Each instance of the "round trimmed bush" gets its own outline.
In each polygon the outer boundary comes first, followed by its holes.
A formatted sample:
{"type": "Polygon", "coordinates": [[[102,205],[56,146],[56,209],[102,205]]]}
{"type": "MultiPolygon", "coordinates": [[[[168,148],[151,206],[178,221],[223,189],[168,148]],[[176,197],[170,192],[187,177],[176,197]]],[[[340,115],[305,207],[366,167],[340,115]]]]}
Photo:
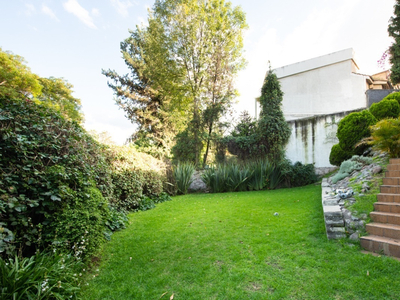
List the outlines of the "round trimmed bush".
{"type": "Polygon", "coordinates": [[[396,93],[392,93],[383,98],[382,100],[396,100],[400,105],[400,92],[394,92],[396,93]]]}
{"type": "Polygon", "coordinates": [[[400,106],[396,99],[386,99],[377,103],[373,103],[371,106],[369,110],[374,117],[378,120],[380,120],[388,118],[396,118],[399,116],[400,112],[400,106]]]}
{"type": "Polygon", "coordinates": [[[332,148],[330,153],[329,160],[332,165],[340,166],[342,162],[351,158],[353,154],[352,152],[345,151],[341,148],[339,144],[335,144],[332,148]]]}
{"type": "Polygon", "coordinates": [[[355,145],[362,139],[366,137],[370,136],[370,131],[369,127],[377,123],[377,119],[367,110],[364,110],[360,112],[355,112],[348,115],[341,120],[338,125],[337,136],[339,140],[339,145],[344,151],[360,155],[365,151],[368,145],[362,145],[356,148],[355,149],[355,145]]]}

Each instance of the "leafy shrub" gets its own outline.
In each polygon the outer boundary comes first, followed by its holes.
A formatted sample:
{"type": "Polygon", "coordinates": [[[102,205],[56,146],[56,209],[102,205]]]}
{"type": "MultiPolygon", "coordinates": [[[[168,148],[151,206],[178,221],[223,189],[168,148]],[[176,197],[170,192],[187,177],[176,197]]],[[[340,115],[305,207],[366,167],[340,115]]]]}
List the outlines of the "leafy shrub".
{"type": "Polygon", "coordinates": [[[61,247],[70,247],[81,242],[84,235],[87,245],[81,253],[83,259],[87,253],[92,253],[101,242],[107,216],[107,200],[112,197],[111,179],[107,163],[100,145],[95,141],[75,122],[66,120],[58,113],[47,107],[23,100],[0,99],[0,194],[0,218],[4,232],[13,232],[2,236],[0,253],[11,255],[16,248],[27,257],[38,249],[46,248],[56,242],[69,241],[61,247]],[[78,222],[72,232],[58,224],[66,224],[69,217],[73,217],[78,222]]]}
{"type": "Polygon", "coordinates": [[[389,100],[391,99],[387,100],[383,100],[377,103],[373,103],[369,109],[369,110],[374,117],[378,120],[380,120],[388,118],[395,118],[399,117],[400,111],[400,106],[396,99],[389,100]]]}
{"type": "Polygon", "coordinates": [[[347,160],[342,163],[338,172],[333,176],[331,178],[332,183],[337,183],[338,181],[343,179],[349,176],[352,172],[357,170],[361,170],[364,165],[371,164],[372,162],[372,158],[368,158],[356,155],[351,158],[351,159],[347,160]]]}
{"type": "Polygon", "coordinates": [[[69,196],[60,195],[64,201],[60,203],[61,209],[54,212],[46,214],[46,220],[43,225],[50,228],[43,233],[42,238],[46,244],[52,244],[53,248],[56,248],[63,252],[69,252],[71,248],[75,256],[78,260],[83,256],[90,257],[96,253],[105,240],[106,225],[109,215],[108,203],[107,203],[98,189],[94,187],[83,189],[81,193],[71,193],[71,199],[66,198],[69,196]]]}
{"type": "Polygon", "coordinates": [[[400,92],[396,92],[392,93],[383,98],[382,101],[385,100],[396,100],[400,105],[400,92]]]}
{"type": "Polygon", "coordinates": [[[380,121],[375,125],[371,127],[371,137],[365,139],[360,143],[366,143],[372,146],[376,150],[387,152],[392,158],[396,158],[400,157],[400,118],[395,119],[384,119],[380,121]]]}
{"type": "Polygon", "coordinates": [[[179,163],[173,168],[173,172],[178,192],[182,194],[187,194],[188,189],[190,185],[193,181],[192,177],[194,173],[195,169],[195,166],[191,163],[179,163]]]}
{"type": "Polygon", "coordinates": [[[296,162],[293,164],[288,160],[284,160],[281,164],[282,171],[282,175],[286,186],[289,187],[296,187],[311,184],[317,181],[318,177],[315,172],[314,164],[305,164],[305,165],[300,162],[296,162]]]}
{"type": "Polygon", "coordinates": [[[342,149],[347,152],[354,154],[362,154],[368,146],[364,145],[356,148],[354,148],[357,143],[362,139],[369,136],[370,134],[369,126],[376,124],[377,120],[368,110],[364,110],[360,112],[355,112],[348,115],[341,120],[338,125],[337,136],[339,140],[339,144],[342,149]]]}
{"type": "Polygon", "coordinates": [[[113,206],[109,205],[109,213],[108,218],[106,222],[107,227],[112,231],[117,231],[123,229],[125,229],[128,221],[127,215],[125,211],[119,210],[113,206]]]}
{"type": "Polygon", "coordinates": [[[139,207],[140,203],[143,193],[142,183],[144,178],[142,172],[139,170],[124,169],[120,170],[115,170],[112,174],[112,180],[114,187],[114,198],[112,202],[113,205],[120,210],[128,211],[137,209],[139,207]]]}
{"type": "Polygon", "coordinates": [[[329,158],[329,162],[333,165],[340,166],[341,163],[346,160],[352,157],[352,152],[348,152],[343,150],[340,146],[340,144],[336,144],[332,146],[332,147],[329,158]]]}
{"type": "Polygon", "coordinates": [[[80,271],[82,273],[82,265],[74,259],[73,255],[61,255],[57,253],[40,252],[29,258],[20,258],[16,256],[5,259],[0,258],[0,299],[78,299],[80,271]]]}

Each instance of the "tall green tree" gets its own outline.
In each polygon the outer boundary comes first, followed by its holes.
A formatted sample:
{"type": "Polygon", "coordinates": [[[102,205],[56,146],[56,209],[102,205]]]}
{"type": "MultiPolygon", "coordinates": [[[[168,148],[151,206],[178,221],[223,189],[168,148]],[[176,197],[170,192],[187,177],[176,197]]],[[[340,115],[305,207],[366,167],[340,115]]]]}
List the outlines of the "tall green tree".
{"type": "Polygon", "coordinates": [[[389,48],[389,60],[391,64],[391,73],[390,78],[393,85],[400,84],[400,0],[396,0],[394,7],[394,15],[390,18],[389,23],[388,30],[389,36],[391,36],[394,40],[392,44],[389,48]]]}
{"type": "MultiPolygon", "coordinates": [[[[159,132],[166,132],[163,129],[185,124],[187,134],[178,135],[182,138],[190,136],[194,161],[198,165],[203,145],[209,150],[215,124],[230,104],[236,92],[233,87],[234,75],[245,65],[242,56],[243,40],[242,35],[246,26],[244,13],[238,7],[232,8],[231,4],[222,0],[157,0],[149,17],[149,25],[145,28],[137,28],[121,46],[125,61],[130,69],[130,74],[121,76],[112,71],[104,71],[105,75],[115,82],[110,85],[114,90],[119,104],[127,113],[128,118],[139,125],[139,130],[145,130],[155,137],[154,126],[147,128],[146,122],[160,124],[159,132]],[[151,112],[144,117],[142,112],[151,112]],[[169,124],[168,119],[173,120],[169,124]]],[[[182,132],[183,128],[179,127],[174,132],[182,132]]],[[[207,160],[207,149],[203,161],[207,160]]]]}
{"type": "Polygon", "coordinates": [[[284,157],[284,150],[289,140],[291,133],[290,128],[284,117],[281,107],[283,98],[283,92],[281,91],[280,82],[269,66],[269,70],[263,84],[261,91],[261,95],[260,100],[261,110],[257,128],[259,139],[258,145],[261,153],[265,154],[271,160],[278,161],[284,157]]]}
{"type": "Polygon", "coordinates": [[[272,161],[277,162],[284,158],[284,150],[290,137],[291,131],[289,126],[284,117],[281,107],[283,96],[278,79],[270,68],[264,80],[259,100],[261,107],[260,115],[258,121],[253,121],[247,113],[242,114],[239,124],[237,124],[231,135],[225,139],[228,149],[231,153],[236,155],[242,160],[260,158],[262,159],[267,158],[272,161]]]}

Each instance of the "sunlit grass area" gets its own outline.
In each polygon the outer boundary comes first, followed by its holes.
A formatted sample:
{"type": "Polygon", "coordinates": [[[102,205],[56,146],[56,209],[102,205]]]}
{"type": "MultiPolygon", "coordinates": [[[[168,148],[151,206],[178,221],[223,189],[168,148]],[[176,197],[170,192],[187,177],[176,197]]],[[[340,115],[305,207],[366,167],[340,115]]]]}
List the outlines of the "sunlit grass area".
{"type": "Polygon", "coordinates": [[[321,188],[315,185],[305,187],[268,191],[215,194],[198,194],[176,197],[171,201],[160,204],[153,210],[131,214],[128,228],[113,235],[111,242],[106,245],[99,265],[94,267],[82,295],[83,299],[170,299],[171,295],[175,299],[398,299],[400,288],[400,262],[388,257],[377,257],[361,254],[359,246],[342,241],[330,241],[326,239],[321,203],[321,188]]]}

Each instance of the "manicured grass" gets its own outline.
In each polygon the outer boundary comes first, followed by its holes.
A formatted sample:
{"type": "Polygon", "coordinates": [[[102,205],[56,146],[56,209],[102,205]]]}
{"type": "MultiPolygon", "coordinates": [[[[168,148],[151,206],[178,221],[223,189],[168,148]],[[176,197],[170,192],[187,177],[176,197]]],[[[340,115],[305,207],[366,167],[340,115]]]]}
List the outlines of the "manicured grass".
{"type": "Polygon", "coordinates": [[[398,299],[400,294],[400,262],[390,258],[362,254],[358,245],[350,245],[345,242],[326,240],[321,203],[321,188],[313,185],[306,187],[269,191],[216,194],[202,194],[174,197],[173,201],[162,203],[153,210],[131,214],[128,228],[115,234],[105,248],[97,276],[89,281],[82,295],[83,299],[169,299],[174,294],[173,299],[321,299],[398,299]]]}

